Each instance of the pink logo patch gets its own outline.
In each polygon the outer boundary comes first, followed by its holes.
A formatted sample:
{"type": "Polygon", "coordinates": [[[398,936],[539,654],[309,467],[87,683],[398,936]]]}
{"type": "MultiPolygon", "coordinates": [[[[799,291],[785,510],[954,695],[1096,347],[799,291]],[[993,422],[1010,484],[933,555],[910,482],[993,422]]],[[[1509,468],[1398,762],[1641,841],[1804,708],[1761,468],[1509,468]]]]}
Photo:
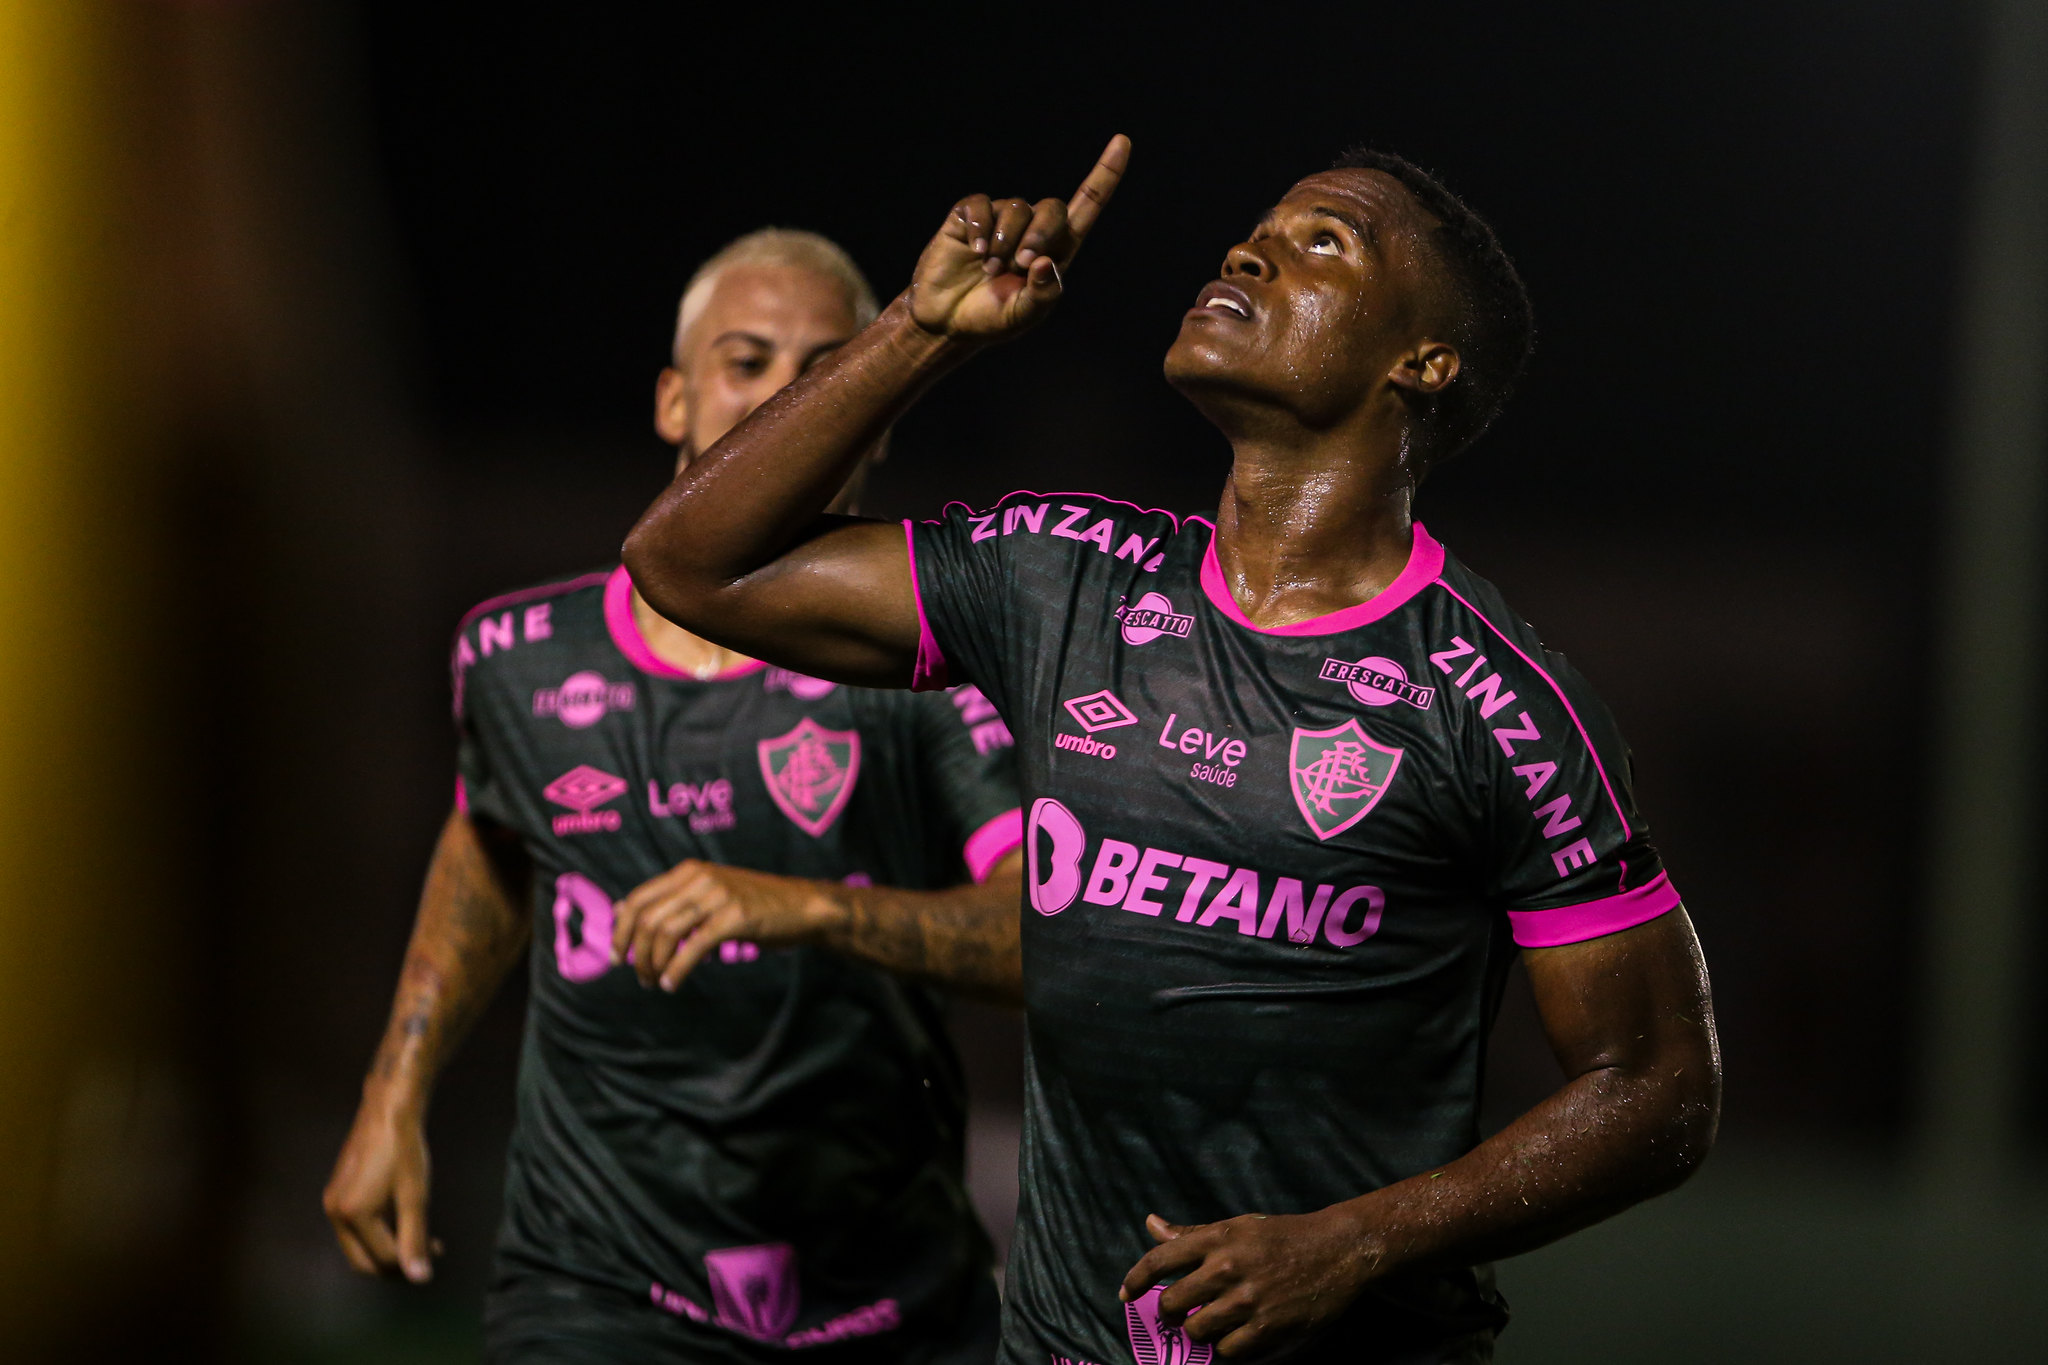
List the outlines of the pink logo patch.
{"type": "Polygon", "coordinates": [[[552,802],[569,807],[577,813],[553,817],[553,830],[558,835],[618,830],[622,823],[622,817],[619,811],[601,811],[594,809],[624,794],[628,786],[625,780],[588,765],[580,765],[547,784],[542,794],[552,802]]]}
{"type": "Polygon", "coordinates": [[[1402,702],[1422,710],[1430,710],[1436,689],[1410,683],[1405,670],[1398,662],[1380,656],[1370,656],[1353,662],[1327,657],[1319,675],[1322,680],[1344,682],[1354,699],[1365,705],[1377,707],[1402,702]]]}
{"type": "Polygon", "coordinates": [[[569,981],[584,982],[602,976],[610,969],[615,907],[602,888],[576,872],[565,872],[557,878],[553,915],[556,927],[555,950],[559,973],[569,981]]]}
{"type": "Polygon", "coordinates": [[[704,1261],[718,1324],[759,1340],[779,1342],[798,1316],[800,1300],[794,1247],[781,1243],[723,1249],[705,1253],[704,1261]]]}
{"type": "Polygon", "coordinates": [[[769,669],[764,679],[764,691],[786,690],[800,700],[814,701],[829,695],[837,685],[833,682],[808,676],[778,667],[769,669]]]}
{"type": "Polygon", "coordinates": [[[554,716],[570,729],[581,729],[594,725],[612,710],[632,710],[636,700],[635,687],[630,683],[611,684],[596,671],[583,671],[571,675],[557,688],[535,690],[532,700],[532,713],[536,718],[554,716]]]}
{"type": "Polygon", "coordinates": [[[785,815],[813,837],[821,837],[837,819],[849,800],[858,777],[861,739],[857,731],[830,731],[806,716],[794,729],[780,737],[761,741],[756,745],[762,772],[772,798],[785,815]]]}
{"type": "Polygon", "coordinates": [[[1169,598],[1157,592],[1147,592],[1132,606],[1120,606],[1116,612],[1123,641],[1134,646],[1142,646],[1164,635],[1184,639],[1189,636],[1193,622],[1192,617],[1176,613],[1169,598]]]}
{"type": "Polygon", "coordinates": [[[1295,729],[1290,752],[1290,781],[1294,797],[1305,822],[1325,842],[1353,826],[1377,804],[1398,770],[1404,751],[1380,744],[1369,737],[1353,717],[1335,728],[1319,731],[1295,729]]]}
{"type": "Polygon", "coordinates": [[[1210,1344],[1191,1342],[1180,1328],[1165,1326],[1159,1320],[1158,1303],[1162,1287],[1155,1286],[1137,1299],[1125,1305],[1128,1333],[1132,1351],[1138,1365],[1210,1365],[1213,1353],[1210,1344]]]}

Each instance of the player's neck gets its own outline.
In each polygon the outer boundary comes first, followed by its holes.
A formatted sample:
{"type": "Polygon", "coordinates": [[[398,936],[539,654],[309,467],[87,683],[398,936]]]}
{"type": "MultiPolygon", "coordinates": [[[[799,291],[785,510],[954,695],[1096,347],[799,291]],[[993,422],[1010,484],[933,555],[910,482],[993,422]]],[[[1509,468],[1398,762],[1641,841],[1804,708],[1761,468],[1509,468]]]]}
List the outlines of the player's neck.
{"type": "Polygon", "coordinates": [[[705,640],[660,616],[641,597],[636,589],[630,597],[635,624],[651,652],[665,664],[700,679],[708,679],[753,661],[748,657],[705,640]]]}
{"type": "Polygon", "coordinates": [[[1234,442],[1234,461],[1218,507],[1216,548],[1219,567],[1240,608],[1257,625],[1272,627],[1312,619],[1367,601],[1399,576],[1411,555],[1413,477],[1399,446],[1377,451],[1352,439],[1324,439],[1280,444],[1251,440],[1234,442]]]}

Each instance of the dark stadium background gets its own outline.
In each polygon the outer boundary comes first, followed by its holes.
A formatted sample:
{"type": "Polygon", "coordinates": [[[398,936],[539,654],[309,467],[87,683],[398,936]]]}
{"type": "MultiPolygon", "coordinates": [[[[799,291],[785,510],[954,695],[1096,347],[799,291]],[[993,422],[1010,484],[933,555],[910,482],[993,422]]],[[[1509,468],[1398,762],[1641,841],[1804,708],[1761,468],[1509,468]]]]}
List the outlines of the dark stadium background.
{"type": "MultiPolygon", "coordinates": [[[[79,312],[77,351],[123,434],[83,504],[67,587],[105,612],[77,645],[120,714],[107,742],[66,759],[85,819],[64,856],[87,864],[83,937],[20,913],[7,931],[62,968],[23,1044],[23,1084],[0,1356],[47,1360],[452,1361],[473,1359],[523,1000],[508,992],[445,1079],[432,1123],[442,1275],[427,1291],[356,1280],[333,1246],[317,1201],[385,1013],[425,857],[449,796],[444,644],[461,609],[495,590],[605,561],[668,467],[647,420],[679,290],[697,259],[764,222],[817,228],[847,245],[886,298],[960,193],[1065,194],[1112,131],[1135,138],[1134,165],[1049,326],[954,377],[902,425],[867,510],[904,516],[1022,488],[1087,488],[1181,511],[1211,510],[1228,450],[1157,375],[1179,316],[1228,246],[1292,180],[1363,140],[1430,165],[1497,226],[1534,294],[1540,347],[1521,392],[1483,443],[1423,490],[1420,515],[1595,681],[1634,744],[1640,797],[1699,927],[1715,981],[1729,1082],[1721,1147],[1686,1190],[1500,1271],[1517,1313],[1503,1362],[2044,1359],[2043,1028],[2037,1009],[1999,1011],[2044,962],[2038,934],[1963,940],[1943,916],[1940,730],[1958,683],[1943,614],[1959,532],[1948,519],[1973,349],[1966,264],[1983,198],[1996,7],[1832,0],[1636,5],[966,8],[83,2],[61,53],[90,95],[102,211],[81,224],[79,258],[108,281],[79,312]],[[1989,997],[1988,1033],[1945,1025],[1989,997]]],[[[963,1009],[958,1032],[976,1070],[975,1184],[1006,1229],[1019,1104],[1015,1019],[963,1009]]],[[[1512,996],[1496,1044],[1490,1113],[1508,1115],[1554,1076],[1524,998],[1512,996]]],[[[2031,670],[2034,621],[2021,609],[2009,666],[2031,670]]],[[[2038,185],[2048,100],[2024,108],[2038,185]]],[[[2009,392],[2037,412],[2048,360],[2009,392]]],[[[2029,238],[2048,256],[2048,209],[2037,199],[2029,238]]],[[[2031,783],[1996,796],[2034,821],[2031,783]]]]}

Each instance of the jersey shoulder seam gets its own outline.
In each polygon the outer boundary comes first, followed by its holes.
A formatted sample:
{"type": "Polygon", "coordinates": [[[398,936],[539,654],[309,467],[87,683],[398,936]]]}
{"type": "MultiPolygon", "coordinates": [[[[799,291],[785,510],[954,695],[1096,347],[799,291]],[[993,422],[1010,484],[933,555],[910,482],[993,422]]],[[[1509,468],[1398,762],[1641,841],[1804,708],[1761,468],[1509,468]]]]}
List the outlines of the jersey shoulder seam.
{"type": "Polygon", "coordinates": [[[1546,684],[1562,706],[1591,759],[1604,791],[1620,824],[1624,840],[1632,837],[1632,826],[1619,800],[1600,753],[1571,699],[1552,674],[1497,625],[1476,605],[1447,582],[1441,573],[1433,582],[1458,603],[1496,637],[1510,648],[1520,660],[1546,684]]]}
{"type": "Polygon", "coordinates": [[[602,570],[509,592],[490,597],[468,609],[459,620],[455,630],[458,635],[478,618],[490,611],[604,585],[615,570],[602,570]]]}

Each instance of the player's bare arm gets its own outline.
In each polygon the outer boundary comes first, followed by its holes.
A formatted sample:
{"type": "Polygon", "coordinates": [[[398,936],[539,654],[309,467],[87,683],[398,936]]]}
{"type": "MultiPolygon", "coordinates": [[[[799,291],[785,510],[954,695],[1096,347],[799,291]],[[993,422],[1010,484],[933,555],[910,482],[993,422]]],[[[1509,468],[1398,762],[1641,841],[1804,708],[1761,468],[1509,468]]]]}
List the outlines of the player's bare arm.
{"type": "Polygon", "coordinates": [[[401,1273],[416,1284],[431,1279],[434,1245],[428,1230],[429,1162],[423,1124],[435,1077],[525,951],[531,928],[522,907],[526,865],[522,849],[455,811],[446,822],[431,862],[386,1032],[364,1084],[360,1108],[323,1195],[324,1208],[350,1265],[366,1274],[401,1273]]]}
{"type": "Polygon", "coordinates": [[[1176,1227],[1155,1216],[1147,1229],[1161,1243],[1134,1265],[1121,1287],[1127,1301],[1166,1279],[1175,1281],[1159,1298],[1160,1316],[1229,1358],[1256,1359],[1287,1349],[1338,1317],[1369,1281],[1394,1272],[1468,1265],[1532,1250],[1681,1184],[1711,1148],[1720,1110],[1720,1061],[1705,964],[1683,908],[1623,932],[1562,947],[1525,950],[1524,957],[1547,1036],[1569,1080],[1550,1097],[1456,1162],[1315,1213],[1273,1217],[1252,1213],[1200,1227],[1176,1227]]]}
{"type": "Polygon", "coordinates": [[[616,908],[613,942],[615,960],[630,960],[643,985],[672,991],[721,943],[740,939],[770,946],[816,945],[838,951],[899,974],[940,984],[977,998],[1010,1005],[1022,1004],[1018,912],[1021,888],[1021,852],[1013,852],[997,863],[985,881],[936,891],[915,891],[785,877],[689,860],[632,891],[616,908]]]}
{"type": "Polygon", "coordinates": [[[1129,141],[1118,135],[1069,201],[967,197],[956,204],[919,259],[911,286],[866,330],[768,401],[686,468],[648,510],[627,540],[623,557],[643,598],[667,619],[735,649],[822,677],[855,684],[902,687],[910,680],[919,631],[905,542],[897,525],[822,516],[865,453],[935,380],[984,346],[1021,334],[1047,317],[1063,291],[1066,271],[1113,193],[1129,160],[1129,141]]]}

